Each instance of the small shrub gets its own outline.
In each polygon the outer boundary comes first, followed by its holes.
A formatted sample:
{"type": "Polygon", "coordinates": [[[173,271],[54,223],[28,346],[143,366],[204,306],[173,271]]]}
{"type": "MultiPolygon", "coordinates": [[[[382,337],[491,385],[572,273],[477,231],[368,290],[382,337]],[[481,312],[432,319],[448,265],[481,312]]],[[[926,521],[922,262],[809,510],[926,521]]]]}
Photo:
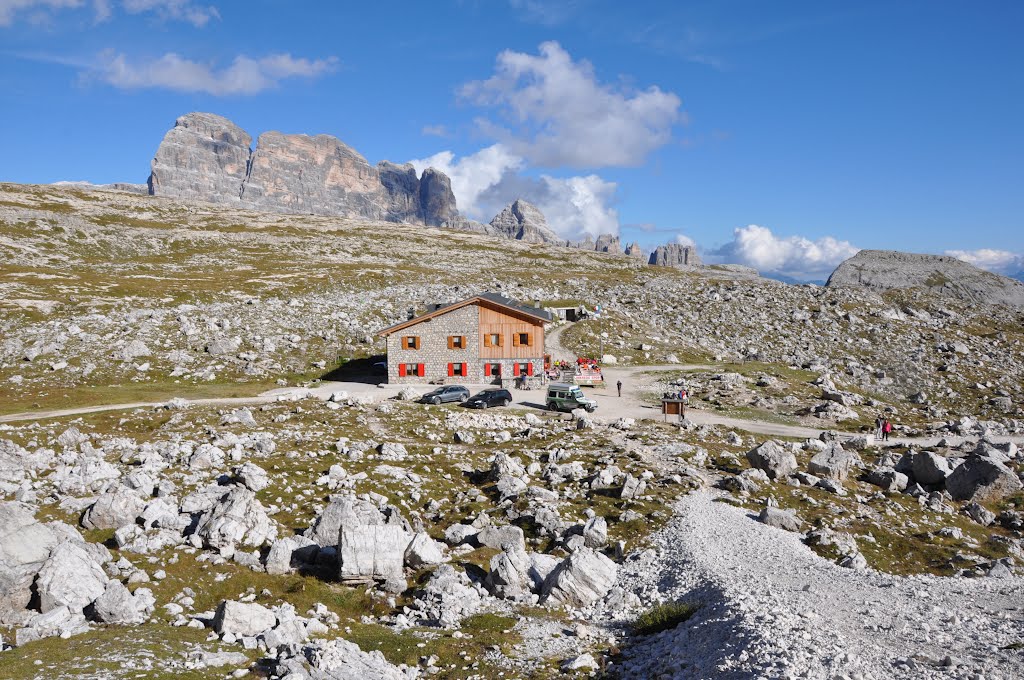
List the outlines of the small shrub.
{"type": "Polygon", "coordinates": [[[669,602],[656,605],[639,615],[633,624],[633,631],[639,635],[650,635],[674,628],[690,618],[699,607],[695,604],[680,602],[669,602]]]}

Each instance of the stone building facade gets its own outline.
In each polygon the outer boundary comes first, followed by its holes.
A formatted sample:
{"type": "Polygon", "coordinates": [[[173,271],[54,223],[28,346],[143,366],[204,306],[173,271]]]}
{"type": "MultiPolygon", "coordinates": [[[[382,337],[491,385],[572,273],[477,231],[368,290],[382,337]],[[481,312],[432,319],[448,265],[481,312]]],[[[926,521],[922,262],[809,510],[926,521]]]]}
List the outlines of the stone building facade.
{"type": "Polygon", "coordinates": [[[387,351],[388,383],[409,384],[446,383],[512,385],[518,378],[543,375],[544,366],[544,325],[552,319],[549,313],[536,307],[528,307],[494,294],[485,294],[460,302],[435,308],[422,315],[379,332],[386,338],[387,351]]]}

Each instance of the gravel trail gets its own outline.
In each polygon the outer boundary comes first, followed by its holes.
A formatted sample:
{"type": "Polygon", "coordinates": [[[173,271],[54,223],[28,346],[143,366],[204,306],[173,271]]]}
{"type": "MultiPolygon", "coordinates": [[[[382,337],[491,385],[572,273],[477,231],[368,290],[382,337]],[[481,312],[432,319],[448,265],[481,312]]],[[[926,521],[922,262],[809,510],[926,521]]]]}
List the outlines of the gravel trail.
{"type": "Polygon", "coordinates": [[[679,628],[646,638],[625,651],[618,666],[621,677],[670,678],[843,678],[880,679],[893,677],[1003,679],[1024,677],[1024,651],[1014,647],[1024,642],[1024,583],[1021,579],[905,577],[845,569],[823,559],[802,544],[800,535],[767,527],[741,509],[715,501],[708,492],[695,492],[679,502],[673,522],[655,536],[657,549],[627,562],[620,573],[620,586],[641,592],[645,604],[663,599],[701,602],[701,610],[679,628]]]}

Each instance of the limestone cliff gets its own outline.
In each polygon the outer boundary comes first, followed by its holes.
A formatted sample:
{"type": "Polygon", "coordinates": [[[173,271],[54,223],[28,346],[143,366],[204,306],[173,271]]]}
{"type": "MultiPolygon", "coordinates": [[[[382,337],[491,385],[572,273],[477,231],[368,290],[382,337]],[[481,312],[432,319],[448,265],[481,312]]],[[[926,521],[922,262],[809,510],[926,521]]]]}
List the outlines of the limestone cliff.
{"type": "Polygon", "coordinates": [[[440,226],[459,218],[449,179],[439,171],[428,168],[420,179],[411,164],[399,165],[384,161],[374,167],[354,149],[332,136],[267,132],[260,135],[253,150],[251,136],[226,118],[210,113],[191,113],[179,118],[160,144],[152,163],[148,187],[153,195],[234,205],[267,211],[349,217],[440,226]]]}
{"type": "Polygon", "coordinates": [[[154,195],[205,201],[215,203],[239,203],[243,183],[246,179],[252,139],[250,135],[230,121],[218,115],[206,113],[192,113],[179,118],[172,129],[167,132],[152,161],[149,182],[149,192],[154,195]]]}
{"type": "Polygon", "coordinates": [[[533,205],[523,200],[519,199],[502,210],[490,223],[491,227],[508,238],[534,243],[544,243],[561,244],[565,241],[548,227],[546,219],[541,211],[533,205]]]}
{"type": "Polygon", "coordinates": [[[671,243],[663,246],[658,246],[649,258],[649,264],[658,266],[681,267],[702,266],[702,261],[694,246],[686,246],[676,243],[671,243]]]}

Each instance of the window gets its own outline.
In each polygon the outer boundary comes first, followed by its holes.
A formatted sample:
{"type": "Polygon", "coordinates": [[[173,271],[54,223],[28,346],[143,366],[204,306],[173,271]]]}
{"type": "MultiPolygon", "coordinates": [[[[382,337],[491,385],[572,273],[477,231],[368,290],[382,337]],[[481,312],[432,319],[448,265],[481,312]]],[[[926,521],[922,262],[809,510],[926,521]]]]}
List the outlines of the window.
{"type": "Polygon", "coordinates": [[[402,336],[402,349],[411,349],[416,350],[420,349],[420,336],[402,336]]]}
{"type": "Polygon", "coordinates": [[[411,376],[423,377],[425,374],[425,366],[421,363],[407,363],[405,364],[399,364],[398,368],[400,377],[411,376]]]}
{"type": "Polygon", "coordinates": [[[524,333],[517,333],[513,335],[513,346],[531,346],[532,342],[530,333],[522,332],[524,333]]]}
{"type": "Polygon", "coordinates": [[[495,333],[489,333],[484,335],[484,347],[502,347],[502,335],[495,333]]]}
{"type": "Polygon", "coordinates": [[[467,345],[465,336],[448,336],[448,349],[465,349],[467,345]]]}
{"type": "Polygon", "coordinates": [[[484,364],[484,373],[485,377],[501,377],[501,364],[495,364],[484,364]]]}
{"type": "Polygon", "coordinates": [[[467,363],[448,363],[448,376],[457,377],[467,377],[467,363]]]}
{"type": "Polygon", "coordinates": [[[529,362],[523,362],[521,363],[515,363],[513,366],[513,374],[516,376],[521,376],[525,375],[528,376],[533,375],[533,364],[529,362]]]}

